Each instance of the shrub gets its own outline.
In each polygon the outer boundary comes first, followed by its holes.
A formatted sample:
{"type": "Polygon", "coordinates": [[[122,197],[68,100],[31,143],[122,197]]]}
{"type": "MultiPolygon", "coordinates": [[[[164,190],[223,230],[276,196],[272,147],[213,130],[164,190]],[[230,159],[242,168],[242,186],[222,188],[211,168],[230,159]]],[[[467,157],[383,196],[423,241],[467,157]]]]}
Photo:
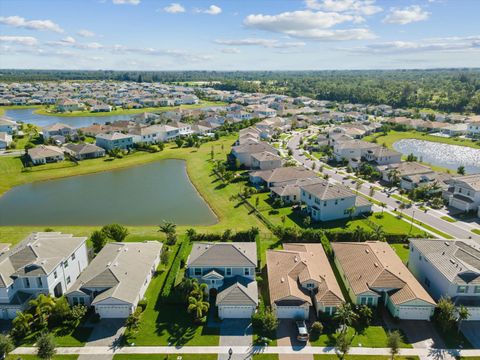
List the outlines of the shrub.
{"type": "Polygon", "coordinates": [[[127,228],[121,225],[117,224],[109,224],[111,225],[106,225],[102,228],[102,232],[109,238],[115,241],[120,242],[124,241],[124,239],[128,236],[129,232],[127,228]]]}
{"type": "Polygon", "coordinates": [[[312,325],[310,331],[310,339],[313,341],[318,340],[323,331],[323,326],[321,322],[317,321],[315,321],[312,325]]]}
{"type": "Polygon", "coordinates": [[[265,308],[258,311],[252,317],[252,326],[256,333],[263,337],[273,338],[274,337],[279,324],[279,321],[276,316],[273,310],[269,308],[265,308]]]}
{"type": "Polygon", "coordinates": [[[50,359],[54,356],[56,352],[55,347],[55,343],[52,335],[47,333],[42,333],[37,339],[37,356],[41,359],[50,359]]]}
{"type": "Polygon", "coordinates": [[[145,311],[146,308],[148,304],[148,300],[145,298],[141,299],[138,303],[138,308],[140,308],[142,312],[145,311]]]}

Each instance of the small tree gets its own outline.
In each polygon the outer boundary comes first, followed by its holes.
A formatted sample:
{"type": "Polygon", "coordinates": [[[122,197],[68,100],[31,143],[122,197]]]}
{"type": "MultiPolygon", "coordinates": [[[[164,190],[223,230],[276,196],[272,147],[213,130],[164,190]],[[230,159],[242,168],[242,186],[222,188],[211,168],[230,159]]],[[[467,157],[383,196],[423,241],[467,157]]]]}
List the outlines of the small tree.
{"type": "Polygon", "coordinates": [[[178,148],[181,148],[183,146],[184,142],[185,141],[181,138],[177,138],[176,140],[175,138],[175,142],[178,148]]]}
{"type": "Polygon", "coordinates": [[[303,223],[304,227],[308,228],[309,226],[310,228],[311,222],[311,218],[310,216],[306,216],[303,220],[303,223]]]}
{"type": "Polygon", "coordinates": [[[125,239],[129,234],[129,232],[127,228],[119,224],[111,224],[103,227],[102,230],[107,237],[115,241],[119,242],[123,242],[125,239]]]}
{"type": "Polygon", "coordinates": [[[358,318],[358,315],[353,311],[352,306],[350,303],[344,303],[338,308],[336,313],[334,315],[334,319],[340,321],[340,322],[343,326],[342,332],[345,333],[347,329],[347,326],[351,326],[354,321],[358,318]]]}
{"type": "Polygon", "coordinates": [[[317,321],[315,321],[312,325],[310,331],[310,339],[313,341],[318,340],[323,331],[323,326],[321,322],[317,321]]]}
{"type": "Polygon", "coordinates": [[[165,247],[162,252],[160,258],[160,260],[161,264],[166,265],[168,264],[170,256],[170,253],[168,247],[165,247]]]}
{"type": "Polygon", "coordinates": [[[461,304],[457,312],[458,313],[457,320],[457,329],[459,333],[460,331],[462,322],[468,319],[470,315],[468,308],[461,304]]]}
{"type": "Polygon", "coordinates": [[[42,333],[37,339],[37,356],[41,359],[50,359],[54,356],[56,352],[55,347],[55,343],[52,335],[51,335],[47,333],[42,333]]]}
{"type": "Polygon", "coordinates": [[[457,173],[460,175],[465,175],[465,167],[463,166],[459,166],[457,170],[457,173]]]}
{"type": "Polygon", "coordinates": [[[90,239],[95,253],[96,253],[100,252],[103,247],[105,246],[108,241],[108,239],[106,235],[103,231],[97,230],[96,230],[91,234],[90,239]]]}
{"type": "Polygon", "coordinates": [[[14,348],[14,345],[12,339],[8,336],[1,334],[0,335],[0,356],[6,357],[14,348]]]}
{"type": "Polygon", "coordinates": [[[336,343],[335,346],[338,352],[342,355],[340,359],[344,359],[346,354],[347,354],[350,349],[351,344],[351,340],[349,336],[345,332],[341,331],[338,335],[336,339],[336,343]]]}
{"type": "Polygon", "coordinates": [[[400,346],[402,341],[403,341],[401,333],[397,330],[396,330],[389,332],[387,338],[387,345],[390,350],[391,358],[393,360],[395,356],[399,353],[400,346]]]}
{"type": "Polygon", "coordinates": [[[204,299],[199,299],[193,296],[191,296],[188,300],[189,304],[187,309],[189,313],[193,314],[194,319],[196,322],[200,322],[204,317],[207,313],[209,309],[209,303],[203,300],[204,299]]]}
{"type": "Polygon", "coordinates": [[[359,305],[357,309],[358,318],[357,322],[358,324],[361,328],[365,328],[369,326],[370,325],[373,318],[373,312],[372,310],[369,306],[365,305],[359,305]]]}
{"type": "Polygon", "coordinates": [[[177,225],[172,222],[166,221],[164,220],[162,225],[159,225],[159,231],[164,233],[166,236],[168,245],[173,245],[175,244],[177,239],[176,230],[176,226],[177,225]]]}
{"type": "Polygon", "coordinates": [[[443,332],[445,332],[451,327],[455,324],[456,320],[455,313],[455,307],[450,298],[442,297],[437,304],[435,317],[439,325],[443,332]]]}

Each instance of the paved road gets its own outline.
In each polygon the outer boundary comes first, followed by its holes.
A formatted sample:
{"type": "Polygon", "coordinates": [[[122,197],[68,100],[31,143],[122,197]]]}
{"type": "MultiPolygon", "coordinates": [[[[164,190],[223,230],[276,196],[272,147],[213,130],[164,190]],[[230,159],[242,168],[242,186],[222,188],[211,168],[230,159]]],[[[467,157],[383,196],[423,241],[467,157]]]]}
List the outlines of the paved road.
{"type": "MultiPolygon", "coordinates": [[[[410,208],[402,211],[410,217],[420,221],[440,231],[450,235],[456,238],[474,238],[480,240],[480,236],[475,234],[470,231],[471,228],[480,227],[480,225],[476,226],[476,223],[467,225],[463,222],[451,223],[439,218],[444,215],[440,212],[432,211],[431,210],[426,213],[414,205],[410,208]]],[[[296,132],[289,140],[287,145],[293,152],[293,158],[302,164],[306,167],[310,169],[315,161],[317,170],[324,164],[318,160],[314,161],[309,159],[302,154],[303,150],[298,149],[298,147],[302,134],[296,132]]],[[[339,174],[334,170],[324,168],[323,173],[329,175],[330,181],[342,183],[355,191],[356,187],[355,181],[342,179],[345,175],[339,174]]],[[[372,197],[376,200],[385,203],[388,210],[398,209],[400,203],[395,199],[380,191],[376,191],[372,197]]],[[[369,197],[371,185],[378,186],[377,184],[373,184],[366,182],[360,187],[359,192],[369,197]]]]}
{"type": "MultiPolygon", "coordinates": [[[[220,334],[219,345],[223,347],[232,347],[241,346],[252,347],[252,340],[253,342],[251,321],[242,319],[224,319],[220,327],[220,334]]],[[[251,360],[252,358],[251,353],[239,353],[233,352],[231,357],[225,353],[218,355],[218,360],[251,360]]]]}

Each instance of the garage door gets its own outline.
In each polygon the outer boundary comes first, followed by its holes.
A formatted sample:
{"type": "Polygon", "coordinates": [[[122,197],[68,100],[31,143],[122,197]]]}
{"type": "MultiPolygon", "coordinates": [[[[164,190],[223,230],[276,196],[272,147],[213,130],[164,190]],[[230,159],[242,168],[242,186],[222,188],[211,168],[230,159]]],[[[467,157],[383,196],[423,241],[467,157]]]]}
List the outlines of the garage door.
{"type": "Polygon", "coordinates": [[[102,306],[98,305],[94,307],[97,313],[98,313],[101,318],[127,318],[130,314],[130,306],[126,305],[104,305],[102,306]]]}
{"type": "Polygon", "coordinates": [[[283,319],[306,319],[308,316],[308,309],[300,308],[302,307],[290,306],[277,306],[276,309],[276,313],[278,318],[283,319]]]}
{"type": "Polygon", "coordinates": [[[252,306],[220,306],[219,309],[219,316],[221,319],[228,318],[246,318],[244,319],[251,318],[251,317],[254,311],[254,307],[252,306]]]}
{"type": "Polygon", "coordinates": [[[399,312],[399,319],[414,320],[430,320],[430,317],[432,313],[432,308],[428,307],[422,307],[406,306],[404,307],[400,307],[399,312]]]}

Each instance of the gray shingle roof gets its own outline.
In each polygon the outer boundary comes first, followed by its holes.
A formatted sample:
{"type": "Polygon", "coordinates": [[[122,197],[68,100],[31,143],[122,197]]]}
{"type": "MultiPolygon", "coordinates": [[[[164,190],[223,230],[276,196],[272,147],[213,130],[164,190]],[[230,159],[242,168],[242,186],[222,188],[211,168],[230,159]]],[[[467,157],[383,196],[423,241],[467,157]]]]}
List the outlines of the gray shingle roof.
{"type": "Polygon", "coordinates": [[[198,266],[210,266],[214,267],[231,266],[252,266],[256,267],[257,261],[257,251],[255,242],[243,242],[219,243],[194,243],[193,247],[187,262],[187,267],[198,266]]]}
{"type": "Polygon", "coordinates": [[[222,305],[239,306],[251,304],[256,306],[258,303],[258,291],[257,282],[254,280],[242,277],[236,277],[225,280],[224,286],[221,288],[219,293],[217,294],[216,303],[217,306],[222,305]]]}

